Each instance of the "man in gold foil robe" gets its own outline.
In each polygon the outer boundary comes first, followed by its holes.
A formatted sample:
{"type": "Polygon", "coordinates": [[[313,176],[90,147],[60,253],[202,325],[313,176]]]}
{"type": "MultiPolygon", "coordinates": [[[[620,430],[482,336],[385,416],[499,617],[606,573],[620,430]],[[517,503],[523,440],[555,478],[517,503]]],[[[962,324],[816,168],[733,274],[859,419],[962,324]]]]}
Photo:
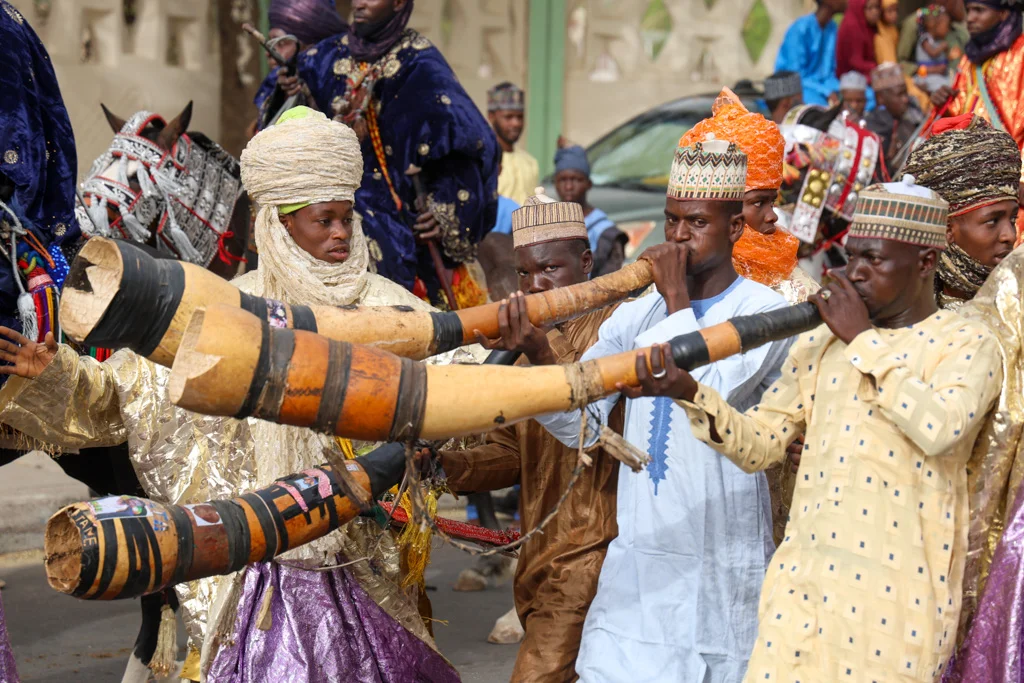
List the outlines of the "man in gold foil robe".
{"type": "Polygon", "coordinates": [[[1006,132],[996,130],[983,119],[970,114],[938,120],[930,138],[912,153],[906,169],[950,202],[949,247],[939,262],[937,283],[939,306],[991,327],[1003,353],[1005,379],[999,400],[976,442],[969,466],[970,519],[969,546],[963,584],[963,604],[957,640],[961,645],[946,680],[954,681],[1019,680],[1023,653],[1013,624],[1019,622],[1024,604],[1016,598],[1024,583],[1021,561],[1020,529],[1024,523],[1018,492],[1022,479],[1018,456],[1024,424],[1024,396],[1022,392],[1021,342],[1024,320],[1019,307],[1024,297],[1024,252],[1011,251],[1016,237],[1017,193],[1021,164],[1016,144],[1006,132]]]}
{"type": "MultiPolygon", "coordinates": [[[[584,469],[554,519],[522,548],[514,581],[515,606],[526,631],[511,680],[553,683],[575,680],[574,667],[586,613],[597,589],[598,574],[609,542],[617,535],[614,506],[619,463],[605,452],[592,453],[593,464],[584,469]]],[[[522,294],[532,294],[587,281],[593,262],[582,209],[578,203],[558,202],[538,194],[513,214],[513,235],[520,292],[503,305],[499,314],[503,337],[488,346],[522,352],[531,365],[575,363],[597,338],[599,328],[615,308],[610,306],[587,314],[546,332],[530,324],[522,294]]],[[[489,432],[483,445],[466,451],[441,451],[439,459],[451,490],[469,492],[494,490],[520,484],[520,513],[523,529],[534,529],[553,510],[571,482],[577,463],[577,451],[562,444],[538,423],[532,420],[489,432]]],[[[621,414],[616,428],[621,432],[621,414]]]]}
{"type": "Polygon", "coordinates": [[[674,367],[652,362],[653,375],[643,368],[640,387],[675,397],[688,414],[694,435],[749,473],[782,460],[795,434],[806,433],[792,515],[784,542],[773,557],[762,590],[758,635],[747,673],[746,681],[935,680],[943,674],[956,641],[968,534],[967,460],[988,412],[998,394],[1001,377],[999,345],[987,328],[936,308],[933,279],[939,251],[945,247],[947,203],[905,175],[903,182],[870,187],[861,194],[847,244],[849,266],[826,291],[812,297],[826,324],[798,338],[776,384],[744,415],[730,406],[715,392],[674,367]]]}
{"type": "MultiPolygon", "coordinates": [[[[372,520],[361,518],[272,562],[253,565],[232,575],[177,586],[188,629],[190,650],[183,677],[194,680],[252,682],[272,680],[457,681],[457,673],[438,652],[418,613],[416,600],[401,589],[399,554],[393,539],[372,520]],[[372,559],[323,572],[316,568],[368,557],[372,559]],[[256,619],[266,602],[270,619],[256,619]]],[[[0,393],[0,420],[40,440],[66,449],[128,442],[135,468],[149,496],[162,503],[185,504],[232,496],[269,485],[283,475],[318,466],[328,450],[351,458],[352,443],[305,429],[259,421],[202,416],[173,407],[168,396],[169,371],[129,351],[120,351],[101,364],[49,339],[43,346],[2,330],[9,341],[0,342],[0,358],[14,364],[2,371],[14,375],[0,393]]],[[[243,184],[259,208],[254,232],[260,256],[258,269],[233,281],[248,294],[313,305],[404,305],[427,310],[428,306],[399,285],[367,271],[369,255],[359,219],[351,207],[363,170],[359,142],[351,129],[305,107],[297,107],[251,140],[241,158],[243,184]]],[[[278,307],[268,306],[270,325],[283,324],[278,307]]]]}

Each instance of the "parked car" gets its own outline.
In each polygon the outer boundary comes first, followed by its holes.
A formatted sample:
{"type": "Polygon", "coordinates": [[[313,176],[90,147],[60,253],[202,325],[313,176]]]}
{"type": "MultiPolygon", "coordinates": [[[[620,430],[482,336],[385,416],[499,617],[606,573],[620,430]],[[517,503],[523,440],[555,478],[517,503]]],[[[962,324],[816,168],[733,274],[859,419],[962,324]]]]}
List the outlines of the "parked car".
{"type": "MultiPolygon", "coordinates": [[[[630,238],[626,251],[627,261],[632,261],[648,247],[663,242],[664,205],[669,173],[678,140],[699,121],[712,116],[712,107],[717,93],[686,97],[660,105],[629,120],[603,136],[587,148],[593,186],[588,197],[590,204],[603,210],[630,238]]],[[[748,83],[740,83],[734,90],[749,110],[768,115],[767,109],[756,90],[748,83]]],[[[552,177],[545,182],[549,196],[556,196],[552,177]]]]}

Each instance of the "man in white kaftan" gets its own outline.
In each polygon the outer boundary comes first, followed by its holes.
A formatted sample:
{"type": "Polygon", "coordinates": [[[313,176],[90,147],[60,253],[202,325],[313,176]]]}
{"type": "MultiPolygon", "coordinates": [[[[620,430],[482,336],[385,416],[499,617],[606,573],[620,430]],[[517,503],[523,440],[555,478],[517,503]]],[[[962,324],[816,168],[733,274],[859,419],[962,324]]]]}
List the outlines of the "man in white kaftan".
{"type": "MultiPolygon", "coordinates": [[[[625,439],[652,457],[645,473],[620,472],[617,505],[618,537],[611,542],[600,575],[597,594],[586,619],[576,670],[585,683],[669,681],[687,683],[740,681],[755,640],[760,587],[773,549],[769,489],[764,474],[748,475],[693,437],[686,414],[667,397],[643,397],[626,401],[625,439]]],[[[711,153],[718,145],[706,142],[677,151],[666,209],[666,244],[650,250],[663,259],[676,246],[689,251],[683,286],[690,293],[685,307],[670,314],[665,267],[654,257],[657,292],[621,305],[600,329],[599,340],[582,358],[586,360],[647,347],[743,315],[760,313],[787,305],[784,298],[765,286],[737,276],[731,264],[731,247],[743,232],[742,209],[746,158],[732,146],[723,154],[711,153]],[[721,178],[710,190],[686,179],[710,164],[727,169],[722,157],[743,159],[739,179],[721,178]],[[714,244],[718,230],[730,236],[714,244]]],[[[784,340],[695,370],[701,381],[715,387],[739,410],[753,405],[778,376],[790,343],[784,340]]],[[[538,420],[566,445],[578,445],[580,413],[574,412],[545,416],[538,420]]],[[[586,408],[604,422],[621,395],[616,394],[586,408]]]]}

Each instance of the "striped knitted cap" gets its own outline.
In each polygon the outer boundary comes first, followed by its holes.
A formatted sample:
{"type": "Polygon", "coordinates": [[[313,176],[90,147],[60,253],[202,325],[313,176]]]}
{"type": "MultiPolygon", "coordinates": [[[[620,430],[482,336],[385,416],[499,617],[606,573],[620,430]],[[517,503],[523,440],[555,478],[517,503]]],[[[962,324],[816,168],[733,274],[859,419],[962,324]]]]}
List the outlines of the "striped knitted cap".
{"type": "Polygon", "coordinates": [[[573,202],[557,202],[544,194],[544,187],[537,187],[533,196],[529,197],[524,205],[512,213],[512,232],[514,249],[547,242],[579,239],[589,242],[582,208],[580,204],[573,202]]]}
{"type": "Polygon", "coordinates": [[[1001,201],[1017,200],[1021,170],[1020,152],[1014,139],[1007,133],[994,128],[982,118],[969,114],[961,116],[939,119],[932,129],[932,135],[912,152],[904,169],[916,178],[917,182],[935,191],[950,204],[950,216],[958,216],[1001,201]]]}
{"type": "Polygon", "coordinates": [[[941,250],[946,249],[946,233],[949,204],[933,191],[917,184],[912,175],[904,175],[902,182],[871,185],[860,193],[850,229],[848,233],[850,237],[886,239],[941,250]]]}

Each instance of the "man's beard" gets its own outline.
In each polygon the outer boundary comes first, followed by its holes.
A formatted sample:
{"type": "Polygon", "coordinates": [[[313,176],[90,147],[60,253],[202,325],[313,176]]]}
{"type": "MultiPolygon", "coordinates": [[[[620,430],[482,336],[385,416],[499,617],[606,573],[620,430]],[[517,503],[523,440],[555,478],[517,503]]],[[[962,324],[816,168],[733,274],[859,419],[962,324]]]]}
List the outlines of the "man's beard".
{"type": "Polygon", "coordinates": [[[497,126],[495,126],[495,131],[502,142],[511,146],[515,145],[521,137],[521,131],[517,134],[511,135],[504,130],[497,126]]]}
{"type": "Polygon", "coordinates": [[[370,38],[390,21],[390,16],[389,18],[376,22],[354,23],[352,27],[353,32],[359,37],[365,40],[370,38]]]}

